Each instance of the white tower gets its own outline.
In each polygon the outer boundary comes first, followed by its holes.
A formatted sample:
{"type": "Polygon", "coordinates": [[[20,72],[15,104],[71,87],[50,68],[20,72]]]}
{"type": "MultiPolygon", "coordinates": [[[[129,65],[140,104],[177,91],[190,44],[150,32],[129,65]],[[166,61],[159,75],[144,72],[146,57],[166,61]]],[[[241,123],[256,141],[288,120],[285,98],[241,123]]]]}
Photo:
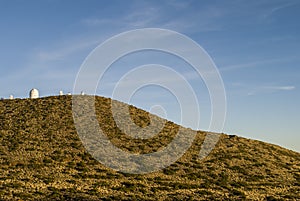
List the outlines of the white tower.
{"type": "Polygon", "coordinates": [[[33,89],[29,92],[31,93],[29,94],[31,99],[38,98],[39,98],[39,91],[37,89],[33,89]]]}
{"type": "Polygon", "coordinates": [[[59,91],[59,95],[62,96],[63,95],[63,91],[61,91],[63,90],[59,91]]]}
{"type": "Polygon", "coordinates": [[[14,99],[13,95],[11,95],[10,94],[9,99],[13,100],[11,99],[14,99]]]}

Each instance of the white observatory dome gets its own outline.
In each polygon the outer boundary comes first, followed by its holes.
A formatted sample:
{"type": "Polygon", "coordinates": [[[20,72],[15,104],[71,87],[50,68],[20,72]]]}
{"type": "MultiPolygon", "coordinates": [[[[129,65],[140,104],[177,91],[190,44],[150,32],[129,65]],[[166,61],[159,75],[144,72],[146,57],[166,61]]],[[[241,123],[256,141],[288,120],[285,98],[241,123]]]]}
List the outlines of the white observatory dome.
{"type": "Polygon", "coordinates": [[[31,90],[29,96],[30,94],[30,98],[34,99],[35,98],[39,98],[39,91],[37,89],[33,89],[31,90]]]}

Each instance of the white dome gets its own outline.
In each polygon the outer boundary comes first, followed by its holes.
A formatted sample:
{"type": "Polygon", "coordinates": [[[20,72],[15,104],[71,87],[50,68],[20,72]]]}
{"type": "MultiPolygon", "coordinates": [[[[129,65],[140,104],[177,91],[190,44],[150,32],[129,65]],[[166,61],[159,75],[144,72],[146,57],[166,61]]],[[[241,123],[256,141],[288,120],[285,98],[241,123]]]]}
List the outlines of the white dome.
{"type": "Polygon", "coordinates": [[[31,90],[29,96],[30,94],[30,98],[39,98],[39,91],[37,89],[33,89],[31,90]]]}

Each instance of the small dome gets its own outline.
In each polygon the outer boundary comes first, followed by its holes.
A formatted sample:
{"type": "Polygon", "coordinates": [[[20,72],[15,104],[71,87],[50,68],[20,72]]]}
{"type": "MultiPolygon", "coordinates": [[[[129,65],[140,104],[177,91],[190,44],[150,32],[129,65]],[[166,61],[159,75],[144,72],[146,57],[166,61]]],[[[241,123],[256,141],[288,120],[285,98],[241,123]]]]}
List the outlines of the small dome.
{"type": "Polygon", "coordinates": [[[33,99],[34,98],[39,98],[39,91],[36,89],[32,89],[30,92],[29,96],[31,96],[29,97],[33,99]]]}

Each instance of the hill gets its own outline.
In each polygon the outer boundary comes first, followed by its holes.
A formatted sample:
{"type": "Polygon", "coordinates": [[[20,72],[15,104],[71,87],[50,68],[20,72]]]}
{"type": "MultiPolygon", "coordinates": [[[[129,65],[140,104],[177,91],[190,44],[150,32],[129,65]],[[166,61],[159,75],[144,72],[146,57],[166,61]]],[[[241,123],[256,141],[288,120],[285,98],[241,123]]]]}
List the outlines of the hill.
{"type": "MultiPolygon", "coordinates": [[[[210,200],[300,200],[300,154],[272,144],[230,135],[221,134],[218,143],[212,152],[203,161],[198,158],[201,145],[207,133],[199,131],[191,147],[177,162],[162,170],[147,174],[131,174],[115,171],[106,167],[93,158],[85,149],[77,134],[74,124],[72,113],[72,101],[71,96],[56,96],[34,99],[0,100],[0,200],[210,200]]],[[[147,153],[154,152],[167,145],[176,134],[180,126],[168,121],[158,135],[149,139],[133,139],[122,132],[116,125],[112,117],[110,99],[96,96],[96,112],[100,127],[104,130],[111,142],[122,149],[132,153],[147,153]]],[[[149,124],[149,113],[134,107],[130,106],[131,117],[141,128],[149,124]]]]}

